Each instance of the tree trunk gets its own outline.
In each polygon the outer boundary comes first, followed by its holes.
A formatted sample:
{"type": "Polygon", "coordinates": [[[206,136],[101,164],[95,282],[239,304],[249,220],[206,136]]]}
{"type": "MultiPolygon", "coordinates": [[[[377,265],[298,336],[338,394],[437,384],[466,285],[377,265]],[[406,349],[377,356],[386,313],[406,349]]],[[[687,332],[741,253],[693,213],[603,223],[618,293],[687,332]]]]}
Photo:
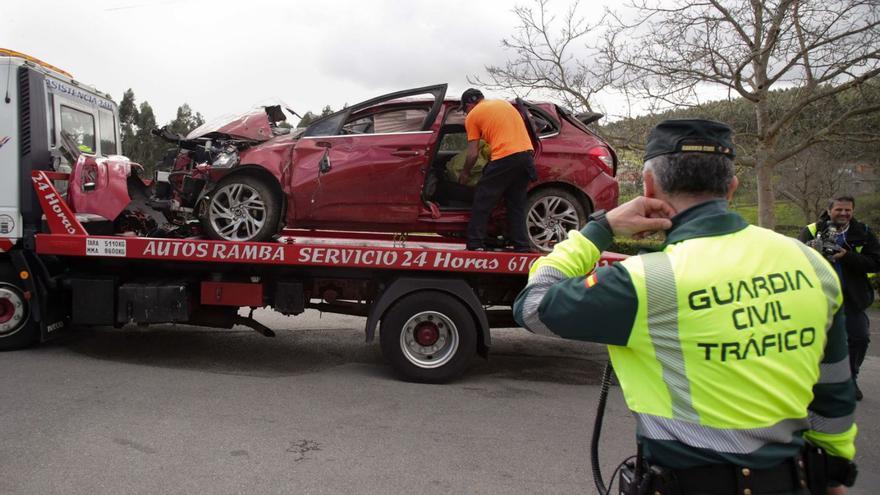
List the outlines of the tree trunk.
{"type": "MultiPolygon", "coordinates": [[[[770,157],[776,142],[775,136],[768,136],[767,131],[770,121],[769,106],[765,89],[755,103],[756,119],[756,129],[758,133],[758,139],[755,154],[756,183],[758,191],[758,225],[770,229],[775,229],[776,223],[773,184],[773,169],[776,164],[772,162],[770,157]]],[[[759,65],[755,67],[756,73],[760,75],[765,73],[765,67],[759,65]]],[[[765,77],[759,77],[760,81],[765,81],[765,77]]],[[[762,83],[762,88],[767,86],[762,83]]]]}
{"type": "Polygon", "coordinates": [[[775,199],[773,189],[773,165],[769,163],[768,156],[768,152],[763,144],[759,144],[756,154],[756,164],[758,199],[758,224],[763,227],[770,229],[774,229],[776,225],[775,210],[775,199]]]}

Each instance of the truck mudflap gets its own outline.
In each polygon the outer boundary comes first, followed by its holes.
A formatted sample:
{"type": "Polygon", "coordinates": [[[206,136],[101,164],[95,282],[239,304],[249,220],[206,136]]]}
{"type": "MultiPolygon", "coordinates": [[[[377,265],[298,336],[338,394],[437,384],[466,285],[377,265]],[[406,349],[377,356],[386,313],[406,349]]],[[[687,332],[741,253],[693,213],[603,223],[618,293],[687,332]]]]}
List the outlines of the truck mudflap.
{"type": "Polygon", "coordinates": [[[57,287],[43,262],[36,257],[23,250],[12,250],[9,255],[15,269],[24,276],[20,276],[21,282],[29,294],[31,315],[40,326],[40,342],[47,342],[67,334],[72,328],[70,321],[70,305],[69,298],[61,288],[57,287]]]}

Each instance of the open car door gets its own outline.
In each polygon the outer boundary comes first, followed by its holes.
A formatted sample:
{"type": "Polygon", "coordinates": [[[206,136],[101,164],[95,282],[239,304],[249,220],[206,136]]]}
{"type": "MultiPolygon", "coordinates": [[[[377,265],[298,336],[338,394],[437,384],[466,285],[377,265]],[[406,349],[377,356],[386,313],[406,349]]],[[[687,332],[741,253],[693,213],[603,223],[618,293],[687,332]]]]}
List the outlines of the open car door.
{"type": "Polygon", "coordinates": [[[515,101],[515,106],[523,119],[528,133],[534,149],[534,155],[536,159],[539,156],[541,151],[541,141],[540,139],[534,123],[528,110],[527,105],[521,98],[517,97],[515,101]]]}
{"type": "Polygon", "coordinates": [[[421,202],[420,192],[429,164],[429,150],[437,137],[431,128],[442,106],[447,86],[442,84],[391,93],[354,105],[311,124],[294,147],[293,158],[292,190],[294,207],[288,212],[288,224],[333,226],[333,224],[410,223],[417,219],[421,202]]]}

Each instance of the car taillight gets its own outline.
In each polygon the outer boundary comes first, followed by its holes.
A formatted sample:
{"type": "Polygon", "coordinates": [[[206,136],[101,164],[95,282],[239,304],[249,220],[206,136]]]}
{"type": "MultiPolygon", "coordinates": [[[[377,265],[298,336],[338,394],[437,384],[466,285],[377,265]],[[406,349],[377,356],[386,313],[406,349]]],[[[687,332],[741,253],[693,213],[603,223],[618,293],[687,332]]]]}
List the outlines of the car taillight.
{"type": "Polygon", "coordinates": [[[605,172],[609,175],[614,176],[616,172],[614,164],[614,158],[610,150],[606,146],[594,146],[587,151],[587,154],[596,159],[599,164],[603,166],[605,172]]]}

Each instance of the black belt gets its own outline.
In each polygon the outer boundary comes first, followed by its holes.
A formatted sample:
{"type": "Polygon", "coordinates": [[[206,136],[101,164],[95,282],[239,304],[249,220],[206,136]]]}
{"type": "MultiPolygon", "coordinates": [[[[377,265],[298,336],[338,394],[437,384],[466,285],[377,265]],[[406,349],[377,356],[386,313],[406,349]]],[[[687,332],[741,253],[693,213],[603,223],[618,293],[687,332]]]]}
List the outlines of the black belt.
{"type": "Polygon", "coordinates": [[[728,464],[703,466],[693,468],[672,470],[682,494],[696,492],[715,495],[726,495],[730,494],[747,495],[758,495],[777,492],[796,492],[800,490],[806,493],[807,479],[803,461],[799,458],[788,460],[776,466],[769,468],[754,468],[737,466],[728,464]]]}

